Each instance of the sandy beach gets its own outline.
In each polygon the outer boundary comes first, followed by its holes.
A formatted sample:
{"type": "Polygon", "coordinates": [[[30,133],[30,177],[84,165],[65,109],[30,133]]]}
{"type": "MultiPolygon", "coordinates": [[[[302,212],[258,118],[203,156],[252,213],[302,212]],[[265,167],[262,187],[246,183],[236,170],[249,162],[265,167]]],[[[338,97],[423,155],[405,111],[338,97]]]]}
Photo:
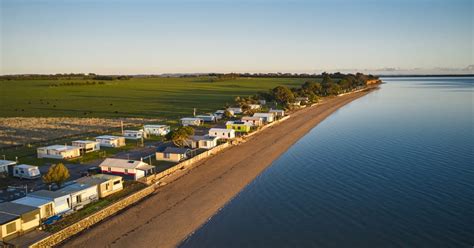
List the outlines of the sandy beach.
{"type": "Polygon", "coordinates": [[[119,214],[99,224],[64,243],[64,247],[175,247],[185,238],[202,225],[284,152],[315,126],[343,106],[358,98],[367,94],[370,90],[327,99],[316,106],[303,109],[292,114],[290,119],[279,124],[266,129],[250,138],[247,142],[232,147],[212,157],[201,162],[194,168],[169,177],[165,179],[166,185],[158,189],[152,196],[119,214]]]}

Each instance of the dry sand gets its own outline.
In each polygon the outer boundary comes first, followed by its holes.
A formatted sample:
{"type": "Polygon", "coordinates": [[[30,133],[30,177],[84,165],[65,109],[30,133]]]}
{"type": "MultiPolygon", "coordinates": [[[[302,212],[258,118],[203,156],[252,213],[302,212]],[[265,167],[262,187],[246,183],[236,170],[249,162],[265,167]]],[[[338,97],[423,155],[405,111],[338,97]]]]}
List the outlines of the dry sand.
{"type": "Polygon", "coordinates": [[[249,141],[230,148],[202,162],[191,170],[182,171],[182,175],[166,178],[168,184],[158,189],[156,193],[145,200],[117,215],[102,222],[65,243],[64,247],[175,247],[184,239],[203,224],[275,160],[291,146],[315,126],[342,106],[368,93],[358,92],[352,94],[331,98],[318,105],[300,110],[293,114],[290,119],[282,123],[266,129],[252,137],[249,141]]]}

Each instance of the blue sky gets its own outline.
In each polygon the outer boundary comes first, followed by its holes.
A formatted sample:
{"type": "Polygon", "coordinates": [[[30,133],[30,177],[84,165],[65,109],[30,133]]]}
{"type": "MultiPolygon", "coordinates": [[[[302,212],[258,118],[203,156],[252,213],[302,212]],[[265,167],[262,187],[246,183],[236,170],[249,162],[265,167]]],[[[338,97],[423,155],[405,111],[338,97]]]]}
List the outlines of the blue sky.
{"type": "Polygon", "coordinates": [[[1,0],[1,74],[36,73],[92,72],[108,74],[200,72],[314,72],[319,70],[398,68],[463,68],[473,63],[473,0],[383,0],[367,0],[261,1],[145,1],[105,0],[101,1],[69,0],[1,0]]]}

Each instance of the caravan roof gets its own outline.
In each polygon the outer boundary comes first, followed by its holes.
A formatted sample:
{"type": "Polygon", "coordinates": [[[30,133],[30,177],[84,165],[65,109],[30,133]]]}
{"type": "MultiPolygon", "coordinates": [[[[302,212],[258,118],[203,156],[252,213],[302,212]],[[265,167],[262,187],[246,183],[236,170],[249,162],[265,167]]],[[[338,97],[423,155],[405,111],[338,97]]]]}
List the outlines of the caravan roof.
{"type": "Polygon", "coordinates": [[[28,170],[29,169],[38,169],[38,166],[29,165],[25,164],[19,164],[21,165],[17,165],[13,168],[19,168],[28,170]]]}
{"type": "Polygon", "coordinates": [[[17,203],[11,202],[3,202],[5,203],[0,203],[0,212],[5,213],[16,215],[20,215],[33,211],[37,209],[36,207],[29,206],[17,203]]]}
{"type": "Polygon", "coordinates": [[[43,199],[30,196],[26,196],[24,197],[13,201],[13,203],[23,204],[24,205],[38,207],[42,206],[51,202],[51,200],[43,199]]]}

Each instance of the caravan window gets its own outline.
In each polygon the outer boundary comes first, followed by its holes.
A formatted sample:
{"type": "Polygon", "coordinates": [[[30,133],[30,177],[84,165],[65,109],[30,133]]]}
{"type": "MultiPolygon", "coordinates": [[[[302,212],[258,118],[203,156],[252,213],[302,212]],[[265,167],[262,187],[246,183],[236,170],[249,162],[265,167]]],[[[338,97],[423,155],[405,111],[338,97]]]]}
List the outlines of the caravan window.
{"type": "Polygon", "coordinates": [[[6,233],[8,234],[16,231],[16,222],[12,222],[14,223],[11,223],[7,225],[6,226],[6,233]]]}

